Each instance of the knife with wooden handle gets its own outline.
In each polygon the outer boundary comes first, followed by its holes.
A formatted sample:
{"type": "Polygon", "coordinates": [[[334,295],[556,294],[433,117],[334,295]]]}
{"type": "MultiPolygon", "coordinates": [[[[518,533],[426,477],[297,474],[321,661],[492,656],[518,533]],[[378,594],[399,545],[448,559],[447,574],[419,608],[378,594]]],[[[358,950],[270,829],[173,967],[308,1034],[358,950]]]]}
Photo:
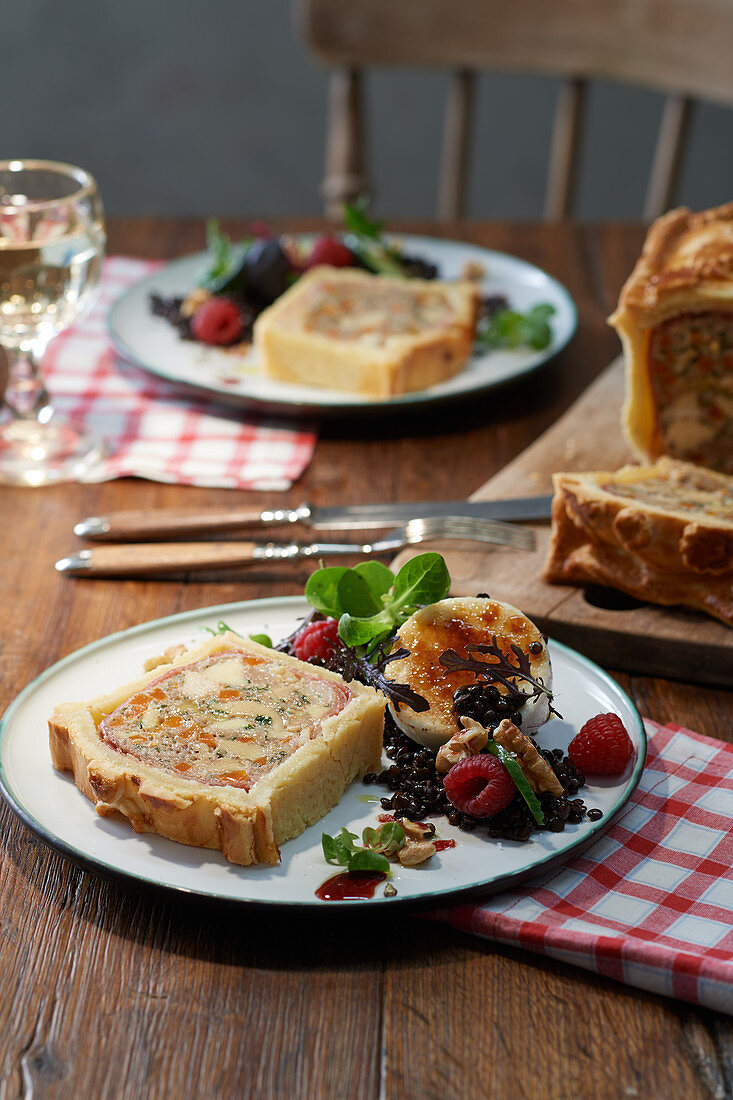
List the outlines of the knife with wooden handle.
{"type": "Polygon", "coordinates": [[[248,565],[257,560],[267,560],[256,556],[256,551],[262,548],[253,542],[184,542],[127,544],[103,546],[79,551],[57,561],[55,567],[58,572],[86,577],[99,576],[117,576],[124,577],[144,574],[179,573],[194,569],[206,569],[248,565]]]}
{"type": "Polygon", "coordinates": [[[315,507],[306,503],[295,509],[262,510],[257,508],[232,508],[206,509],[195,512],[163,509],[143,511],[133,510],[114,512],[108,515],[88,517],[74,527],[75,534],[93,540],[134,540],[146,538],[179,537],[201,533],[233,531],[252,526],[274,527],[301,524],[309,528],[341,530],[380,528],[406,522],[415,517],[461,516],[508,521],[550,520],[552,496],[539,496],[495,501],[437,501],[331,507],[315,507]]]}

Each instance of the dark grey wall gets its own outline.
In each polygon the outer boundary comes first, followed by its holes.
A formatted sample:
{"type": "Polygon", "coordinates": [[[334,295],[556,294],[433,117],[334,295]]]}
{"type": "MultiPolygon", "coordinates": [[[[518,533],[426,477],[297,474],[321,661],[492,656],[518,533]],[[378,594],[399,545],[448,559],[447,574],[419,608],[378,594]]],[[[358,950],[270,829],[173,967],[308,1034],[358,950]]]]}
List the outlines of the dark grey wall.
{"type": "MultiPolygon", "coordinates": [[[[25,0],[2,6],[4,116],[0,125],[0,157],[42,156],[82,163],[97,176],[110,213],[282,215],[319,212],[327,77],[303,55],[293,35],[288,0],[120,0],[25,0]]],[[[486,74],[481,83],[470,214],[477,217],[533,218],[540,214],[555,88],[551,79],[486,74]]],[[[430,216],[434,211],[445,78],[440,73],[374,73],[368,88],[372,119],[372,160],[378,184],[378,208],[392,216],[430,216]]],[[[578,214],[586,219],[639,217],[661,98],[656,95],[626,88],[599,86],[593,90],[578,214]]],[[[697,111],[679,200],[697,209],[733,199],[733,112],[706,104],[697,111]]]]}

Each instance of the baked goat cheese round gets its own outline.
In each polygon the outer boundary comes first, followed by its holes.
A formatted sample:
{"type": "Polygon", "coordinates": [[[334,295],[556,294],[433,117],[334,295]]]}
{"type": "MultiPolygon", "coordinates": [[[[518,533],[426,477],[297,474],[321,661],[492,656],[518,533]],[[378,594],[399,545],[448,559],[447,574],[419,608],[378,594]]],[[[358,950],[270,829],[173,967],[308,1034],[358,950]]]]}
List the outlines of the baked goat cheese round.
{"type": "MultiPolygon", "coordinates": [[[[501,601],[480,597],[456,597],[445,599],[418,610],[402,625],[393,645],[393,652],[403,648],[409,651],[408,656],[393,660],[389,666],[390,680],[408,684],[429,702],[429,709],[420,712],[390,703],[389,708],[397,726],[416,742],[436,750],[458,731],[459,723],[454,707],[454,695],[457,689],[477,681],[476,673],[469,670],[449,670],[440,663],[441,654],[453,649],[462,657],[472,656],[465,647],[496,644],[514,667],[518,657],[511,647],[516,645],[527,658],[531,676],[551,692],[552,675],[547,643],[537,627],[517,608],[501,601]]],[[[549,718],[549,697],[544,692],[531,698],[521,707],[522,731],[530,736],[549,718]]],[[[516,689],[526,694],[531,693],[533,686],[517,676],[516,689]]],[[[472,654],[489,667],[498,660],[488,653],[472,654]]],[[[497,689],[504,694],[507,689],[497,682],[497,689]]]]}

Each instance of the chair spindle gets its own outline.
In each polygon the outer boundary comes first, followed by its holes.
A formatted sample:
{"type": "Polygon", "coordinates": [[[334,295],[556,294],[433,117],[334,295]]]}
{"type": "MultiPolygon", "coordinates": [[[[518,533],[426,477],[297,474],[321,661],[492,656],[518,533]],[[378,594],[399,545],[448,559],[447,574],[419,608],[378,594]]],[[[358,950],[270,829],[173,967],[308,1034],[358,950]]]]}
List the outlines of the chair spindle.
{"type": "Polygon", "coordinates": [[[327,215],[331,220],[340,221],[344,202],[351,201],[360,194],[372,190],[366,171],[366,126],[362,75],[359,69],[349,67],[335,71],[330,78],[329,91],[329,118],[326,154],[326,174],[321,189],[325,202],[327,215]]]}
{"type": "Polygon", "coordinates": [[[651,169],[643,214],[645,219],[652,220],[659,216],[672,205],[678,181],[692,113],[692,101],[688,96],[675,94],[666,97],[651,169]]]}
{"type": "Polygon", "coordinates": [[[453,74],[446,101],[438,206],[438,217],[444,221],[456,221],[465,215],[475,103],[476,76],[471,70],[458,70],[453,74]]]}
{"type": "Polygon", "coordinates": [[[586,102],[586,80],[575,76],[562,83],[558,96],[552,133],[544,216],[546,221],[558,221],[568,216],[572,209],[577,185],[578,167],[582,131],[586,102]]]}

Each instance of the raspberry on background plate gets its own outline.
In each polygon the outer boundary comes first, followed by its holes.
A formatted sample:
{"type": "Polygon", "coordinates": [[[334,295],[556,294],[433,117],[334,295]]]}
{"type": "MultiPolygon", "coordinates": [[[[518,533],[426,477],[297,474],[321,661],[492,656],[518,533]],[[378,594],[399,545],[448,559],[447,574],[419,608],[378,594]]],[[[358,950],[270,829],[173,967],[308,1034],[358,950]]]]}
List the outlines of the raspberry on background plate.
{"type": "Polygon", "coordinates": [[[354,255],[344,243],[336,237],[329,235],[322,235],[316,239],[307,261],[308,268],[323,264],[334,267],[350,267],[354,265],[354,255]]]}
{"type": "Polygon", "coordinates": [[[209,345],[222,346],[233,344],[243,333],[244,323],[240,310],[232,300],[223,296],[217,296],[209,299],[198,308],[192,317],[191,326],[194,337],[201,342],[209,345]]]}
{"type": "Polygon", "coordinates": [[[633,744],[619,716],[613,713],[599,714],[588,720],[569,744],[568,755],[577,769],[584,774],[609,775],[620,775],[625,769],[634,752],[633,744]]]}

